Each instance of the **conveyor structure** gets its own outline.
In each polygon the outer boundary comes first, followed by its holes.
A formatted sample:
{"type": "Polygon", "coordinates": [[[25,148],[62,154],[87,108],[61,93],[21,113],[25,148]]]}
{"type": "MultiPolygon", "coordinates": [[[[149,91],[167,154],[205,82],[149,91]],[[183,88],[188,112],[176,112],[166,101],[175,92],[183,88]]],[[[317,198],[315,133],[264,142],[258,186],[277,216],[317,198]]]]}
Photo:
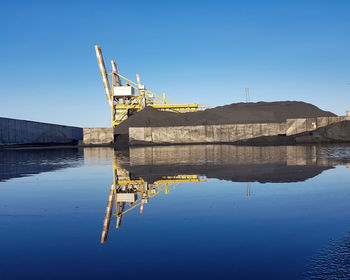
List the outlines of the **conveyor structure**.
{"type": "Polygon", "coordinates": [[[108,103],[111,108],[111,119],[112,127],[115,127],[125,120],[134,113],[141,110],[147,106],[151,106],[159,110],[180,113],[193,112],[206,109],[209,106],[200,105],[195,103],[193,104],[176,104],[167,100],[164,93],[160,96],[149,90],[141,83],[139,74],[136,74],[137,79],[136,83],[128,79],[120,74],[115,61],[111,60],[112,69],[112,73],[107,73],[101,49],[97,44],[95,49],[99,67],[108,103]],[[110,85],[110,75],[112,82],[110,85]]]}

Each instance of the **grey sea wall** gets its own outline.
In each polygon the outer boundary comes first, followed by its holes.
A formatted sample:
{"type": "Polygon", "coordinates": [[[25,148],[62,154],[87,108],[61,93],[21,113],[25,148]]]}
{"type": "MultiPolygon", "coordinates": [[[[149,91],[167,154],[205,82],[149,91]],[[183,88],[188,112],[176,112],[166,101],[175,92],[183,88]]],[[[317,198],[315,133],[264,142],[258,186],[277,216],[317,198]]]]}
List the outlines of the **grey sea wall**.
{"type": "Polygon", "coordinates": [[[0,117],[0,146],[22,145],[39,144],[62,144],[77,143],[78,141],[83,139],[83,129],[79,127],[68,126],[46,123],[37,122],[24,120],[5,118],[0,117]]]}
{"type": "Polygon", "coordinates": [[[350,120],[350,116],[342,116],[338,117],[328,117],[293,119],[287,119],[286,122],[280,123],[231,124],[219,125],[180,126],[166,127],[129,127],[129,145],[167,144],[175,144],[218,143],[229,143],[266,136],[272,136],[283,135],[290,136],[328,126],[334,123],[350,120]]]}
{"type": "Polygon", "coordinates": [[[327,117],[307,118],[291,119],[287,119],[286,124],[286,135],[288,136],[297,134],[309,131],[312,131],[322,127],[325,127],[334,123],[342,122],[343,121],[350,120],[350,116],[340,116],[336,117],[327,117]]]}
{"type": "Polygon", "coordinates": [[[169,144],[190,143],[231,143],[237,141],[264,136],[278,135],[286,133],[286,123],[258,123],[254,124],[236,124],[214,125],[186,126],[164,127],[141,127],[129,128],[129,144],[144,144],[148,143],[161,144],[171,143],[169,144]]]}
{"type": "Polygon", "coordinates": [[[87,146],[102,145],[109,145],[113,144],[114,140],[114,129],[112,128],[84,128],[83,131],[83,144],[87,146]]]}

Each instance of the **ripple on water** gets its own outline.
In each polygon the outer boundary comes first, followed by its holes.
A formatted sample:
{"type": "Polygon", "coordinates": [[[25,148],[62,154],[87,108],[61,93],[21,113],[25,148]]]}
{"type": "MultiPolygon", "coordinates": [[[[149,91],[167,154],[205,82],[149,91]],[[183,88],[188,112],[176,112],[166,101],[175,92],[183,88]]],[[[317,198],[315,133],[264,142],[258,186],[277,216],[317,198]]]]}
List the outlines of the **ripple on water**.
{"type": "Polygon", "coordinates": [[[306,279],[328,280],[329,279],[350,279],[350,232],[341,239],[332,241],[331,244],[321,251],[319,253],[316,257],[311,260],[307,268],[306,279]]]}
{"type": "Polygon", "coordinates": [[[323,158],[333,159],[346,160],[350,160],[350,146],[348,145],[334,145],[330,146],[321,147],[318,152],[318,157],[323,158]]]}

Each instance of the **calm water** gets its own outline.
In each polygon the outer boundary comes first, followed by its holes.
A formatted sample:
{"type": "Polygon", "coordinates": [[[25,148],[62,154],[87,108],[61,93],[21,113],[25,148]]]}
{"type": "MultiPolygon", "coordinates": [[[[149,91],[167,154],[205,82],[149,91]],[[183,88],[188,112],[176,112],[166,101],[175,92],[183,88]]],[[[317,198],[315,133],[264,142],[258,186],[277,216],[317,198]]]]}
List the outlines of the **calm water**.
{"type": "Polygon", "coordinates": [[[255,147],[209,146],[186,146],[135,148],[124,152],[106,148],[4,151],[0,155],[0,279],[101,279],[107,277],[114,279],[233,279],[350,279],[350,146],[311,146],[255,147]]]}

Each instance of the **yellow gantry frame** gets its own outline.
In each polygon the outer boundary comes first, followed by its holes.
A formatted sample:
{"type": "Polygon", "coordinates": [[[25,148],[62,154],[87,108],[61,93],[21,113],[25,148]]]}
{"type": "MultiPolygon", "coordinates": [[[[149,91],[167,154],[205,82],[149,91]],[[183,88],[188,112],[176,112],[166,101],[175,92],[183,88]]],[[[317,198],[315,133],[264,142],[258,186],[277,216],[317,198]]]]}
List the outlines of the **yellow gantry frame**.
{"type": "Polygon", "coordinates": [[[128,79],[117,72],[113,71],[113,72],[107,75],[112,75],[112,98],[111,115],[112,127],[115,127],[128,118],[128,116],[136,112],[142,110],[146,106],[151,106],[159,110],[164,111],[169,111],[179,113],[195,112],[196,111],[203,110],[208,107],[200,106],[197,104],[176,104],[165,99],[165,96],[162,97],[146,89],[140,89],[138,84],[128,79]],[[129,104],[121,104],[116,100],[120,97],[114,95],[114,86],[120,78],[124,80],[128,85],[132,87],[139,92],[139,94],[131,97],[129,104]]]}

